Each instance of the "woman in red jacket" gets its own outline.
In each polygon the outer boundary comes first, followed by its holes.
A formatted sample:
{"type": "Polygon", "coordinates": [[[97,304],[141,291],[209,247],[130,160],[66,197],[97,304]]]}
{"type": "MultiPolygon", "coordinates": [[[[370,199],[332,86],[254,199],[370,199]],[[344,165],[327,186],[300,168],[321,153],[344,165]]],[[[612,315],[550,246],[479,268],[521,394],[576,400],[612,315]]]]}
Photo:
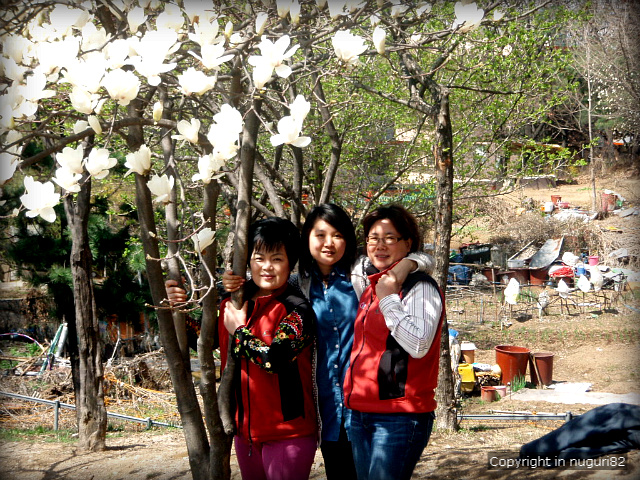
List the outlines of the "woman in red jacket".
{"type": "Polygon", "coordinates": [[[344,383],[345,406],[352,409],[350,433],[358,480],[408,480],[428,441],[434,420],[435,395],[438,373],[440,331],[444,312],[444,298],[436,282],[423,272],[411,273],[401,286],[390,269],[408,254],[417,251],[422,241],[415,218],[402,206],[392,205],[378,208],[363,219],[367,253],[370,264],[368,270],[370,284],[361,297],[354,329],[354,339],[349,366],[344,383]]]}
{"type": "Polygon", "coordinates": [[[273,217],[253,223],[249,235],[249,261],[251,280],[246,283],[244,293],[245,301],[241,309],[236,309],[228,299],[221,301],[220,314],[220,348],[223,369],[226,363],[227,344],[231,334],[236,360],[236,412],[237,432],[234,442],[238,463],[244,480],[298,480],[308,478],[316,452],[318,427],[313,393],[312,364],[315,323],[315,315],[308,301],[287,281],[299,255],[300,237],[298,230],[290,221],[273,217]]]}

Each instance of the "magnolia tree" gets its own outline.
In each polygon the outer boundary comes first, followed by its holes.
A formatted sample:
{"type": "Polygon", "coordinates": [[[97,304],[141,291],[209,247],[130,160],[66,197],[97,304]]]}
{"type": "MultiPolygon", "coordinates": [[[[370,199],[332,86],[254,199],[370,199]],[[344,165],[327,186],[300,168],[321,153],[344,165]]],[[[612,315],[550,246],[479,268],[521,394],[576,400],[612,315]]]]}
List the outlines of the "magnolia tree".
{"type": "MultiPolygon", "coordinates": [[[[243,275],[246,262],[246,233],[253,214],[287,216],[298,224],[305,211],[304,197],[311,191],[313,203],[329,202],[350,127],[345,119],[358,114],[358,92],[406,109],[407,126],[436,132],[431,137],[437,182],[436,225],[441,285],[445,283],[451,224],[454,143],[449,110],[449,86],[438,82],[437,76],[467,35],[479,35],[483,28],[524,17],[524,12],[503,18],[496,2],[483,8],[471,2],[435,5],[406,1],[299,1],[161,2],[153,0],[76,1],[8,4],[3,13],[1,69],[4,81],[0,107],[0,184],[22,181],[24,188],[19,207],[5,215],[25,215],[37,221],[56,222],[56,205],[63,201],[69,219],[73,242],[72,265],[80,350],[80,392],[76,392],[81,445],[91,449],[104,449],[106,415],[102,393],[102,370],[91,281],[91,254],[86,233],[93,183],[111,180],[115,169],[124,168],[128,188],[134,188],[150,287],[184,430],[193,478],[229,478],[232,424],[228,398],[228,384],[225,380],[216,394],[214,355],[216,325],[216,238],[223,197],[234,230],[233,269],[243,275]],[[164,276],[178,280],[186,274],[193,295],[186,307],[199,303],[203,313],[198,349],[202,372],[203,413],[191,380],[183,312],[165,303],[164,276]],[[375,62],[386,65],[389,77],[375,77],[375,62]]],[[[453,396],[447,339],[443,339],[442,369],[445,406],[450,408],[453,396]]],[[[415,159],[397,169],[395,179],[415,165],[415,159]]]]}

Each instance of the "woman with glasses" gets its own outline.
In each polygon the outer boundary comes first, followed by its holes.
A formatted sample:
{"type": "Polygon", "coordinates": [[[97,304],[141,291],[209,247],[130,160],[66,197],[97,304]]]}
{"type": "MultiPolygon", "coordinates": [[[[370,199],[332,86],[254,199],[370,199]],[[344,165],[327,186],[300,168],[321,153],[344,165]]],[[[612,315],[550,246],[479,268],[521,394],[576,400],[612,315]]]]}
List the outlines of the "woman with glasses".
{"type": "Polygon", "coordinates": [[[363,219],[368,261],[364,267],[364,273],[368,275],[369,284],[361,296],[354,329],[354,337],[349,366],[344,383],[345,404],[351,411],[350,434],[358,480],[410,479],[415,466],[428,442],[433,424],[440,349],[440,334],[444,312],[444,297],[436,282],[426,273],[418,272],[408,275],[406,279],[399,279],[392,270],[395,265],[418,248],[422,240],[415,218],[400,205],[381,206],[363,219]]]}
{"type": "MultiPolygon", "coordinates": [[[[321,423],[321,447],[327,480],[356,479],[356,473],[349,436],[350,410],[345,407],[342,387],[349,362],[359,296],[366,287],[368,280],[363,267],[365,256],[356,261],[357,244],[355,232],[348,214],[339,206],[332,204],[322,204],[313,208],[306,217],[301,234],[302,241],[299,274],[291,278],[310,301],[317,318],[317,355],[316,382],[321,423]]],[[[425,254],[413,254],[395,267],[394,274],[403,279],[415,268],[421,271],[431,270],[433,266],[432,258],[425,254]]],[[[223,284],[226,290],[234,292],[245,280],[227,273],[223,277],[223,284]]]]}

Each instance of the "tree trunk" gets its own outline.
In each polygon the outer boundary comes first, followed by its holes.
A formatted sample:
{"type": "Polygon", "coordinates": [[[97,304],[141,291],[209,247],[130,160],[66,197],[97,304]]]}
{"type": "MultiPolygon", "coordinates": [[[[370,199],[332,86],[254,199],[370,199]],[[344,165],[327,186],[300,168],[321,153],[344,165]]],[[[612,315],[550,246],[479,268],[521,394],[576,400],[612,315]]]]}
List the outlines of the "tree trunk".
{"type": "MultiPolygon", "coordinates": [[[[167,256],[168,278],[177,281],[179,286],[183,288],[179,261],[176,255],[178,252],[179,226],[177,208],[178,188],[177,183],[178,177],[175,169],[174,142],[171,138],[169,129],[162,129],[163,134],[161,143],[162,147],[166,174],[176,179],[176,188],[171,190],[171,201],[165,208],[165,216],[167,224],[167,238],[169,241],[167,245],[167,256]]],[[[180,310],[173,311],[174,326],[180,349],[187,368],[190,372],[191,368],[190,359],[190,349],[188,343],[188,338],[186,324],[186,314],[180,310]]],[[[163,110],[165,118],[170,118],[171,103],[166,102],[166,94],[162,91],[160,97],[166,105],[163,110]]]]}
{"type": "MultiPolygon", "coordinates": [[[[453,143],[452,126],[449,111],[449,92],[441,90],[437,98],[439,107],[435,120],[435,145],[434,150],[437,192],[436,193],[435,232],[436,280],[442,289],[446,289],[448,272],[452,222],[453,194],[453,143]]],[[[451,368],[448,328],[446,316],[442,326],[438,386],[436,393],[436,398],[438,405],[436,412],[436,425],[438,429],[443,429],[454,432],[458,427],[455,405],[455,396],[453,375],[451,368]]]]}
{"type": "Polygon", "coordinates": [[[318,108],[321,114],[326,133],[330,139],[331,147],[331,154],[329,163],[324,172],[324,176],[322,176],[320,171],[317,172],[316,184],[322,186],[320,195],[316,197],[318,203],[328,203],[331,198],[333,185],[337,172],[340,161],[342,146],[342,141],[339,134],[336,130],[332,115],[327,103],[323,87],[318,73],[314,70],[312,77],[314,84],[314,94],[318,102],[318,108]]]}
{"type": "MultiPolygon", "coordinates": [[[[218,398],[216,390],[216,369],[213,352],[217,345],[217,321],[217,294],[214,277],[216,264],[217,245],[215,241],[211,246],[207,247],[202,254],[202,260],[204,268],[203,277],[207,285],[212,288],[202,301],[203,314],[200,335],[198,341],[198,356],[200,361],[201,373],[200,391],[202,396],[206,423],[211,447],[210,458],[211,478],[228,480],[231,475],[230,461],[233,436],[225,434],[220,417],[218,398]]],[[[210,228],[216,229],[215,215],[220,188],[217,182],[213,181],[204,187],[204,218],[210,228]]]]}
{"type": "MultiPolygon", "coordinates": [[[[191,376],[181,352],[175,330],[170,309],[158,309],[157,313],[161,340],[164,349],[172,383],[176,396],[177,404],[182,423],[188,451],[189,461],[193,480],[206,480],[210,479],[209,470],[209,454],[210,450],[200,408],[191,376]]],[[[144,249],[148,279],[154,304],[159,306],[166,297],[163,274],[160,263],[158,243],[151,194],[147,186],[146,178],[136,173],[136,199],[140,228],[141,239],[144,249]]]]}
{"type": "Polygon", "coordinates": [[[92,257],[89,245],[88,225],[91,191],[91,178],[86,178],[80,191],[76,196],[75,204],[72,195],[65,197],[64,204],[72,239],[72,247],[70,263],[72,273],[74,294],[79,366],[78,371],[78,387],[75,391],[76,401],[76,413],[78,424],[79,446],[82,450],[101,451],[106,449],[106,436],[107,414],[104,402],[102,356],[92,282],[92,257]]]}
{"type": "MultiPolygon", "coordinates": [[[[240,153],[240,168],[236,222],[232,270],[235,275],[245,276],[248,252],[248,232],[250,224],[251,213],[252,180],[255,157],[257,136],[260,123],[258,116],[261,106],[261,100],[256,99],[251,110],[246,114],[240,153]]],[[[229,434],[235,431],[235,405],[233,401],[233,383],[235,363],[231,350],[233,344],[230,340],[227,363],[223,372],[219,390],[220,414],[225,432],[229,434]]],[[[242,302],[243,288],[232,294],[232,300],[236,308],[241,308],[242,302]]]]}

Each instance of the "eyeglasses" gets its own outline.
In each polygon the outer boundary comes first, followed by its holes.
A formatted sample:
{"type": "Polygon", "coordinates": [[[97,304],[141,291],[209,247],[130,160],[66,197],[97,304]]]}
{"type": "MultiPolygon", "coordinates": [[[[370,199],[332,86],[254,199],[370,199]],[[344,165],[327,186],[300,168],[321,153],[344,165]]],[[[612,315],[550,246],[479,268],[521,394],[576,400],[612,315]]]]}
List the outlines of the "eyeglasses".
{"type": "Polygon", "coordinates": [[[366,243],[370,245],[377,245],[381,242],[387,245],[393,245],[404,239],[402,237],[390,236],[381,237],[373,236],[367,236],[365,239],[366,243]]]}

